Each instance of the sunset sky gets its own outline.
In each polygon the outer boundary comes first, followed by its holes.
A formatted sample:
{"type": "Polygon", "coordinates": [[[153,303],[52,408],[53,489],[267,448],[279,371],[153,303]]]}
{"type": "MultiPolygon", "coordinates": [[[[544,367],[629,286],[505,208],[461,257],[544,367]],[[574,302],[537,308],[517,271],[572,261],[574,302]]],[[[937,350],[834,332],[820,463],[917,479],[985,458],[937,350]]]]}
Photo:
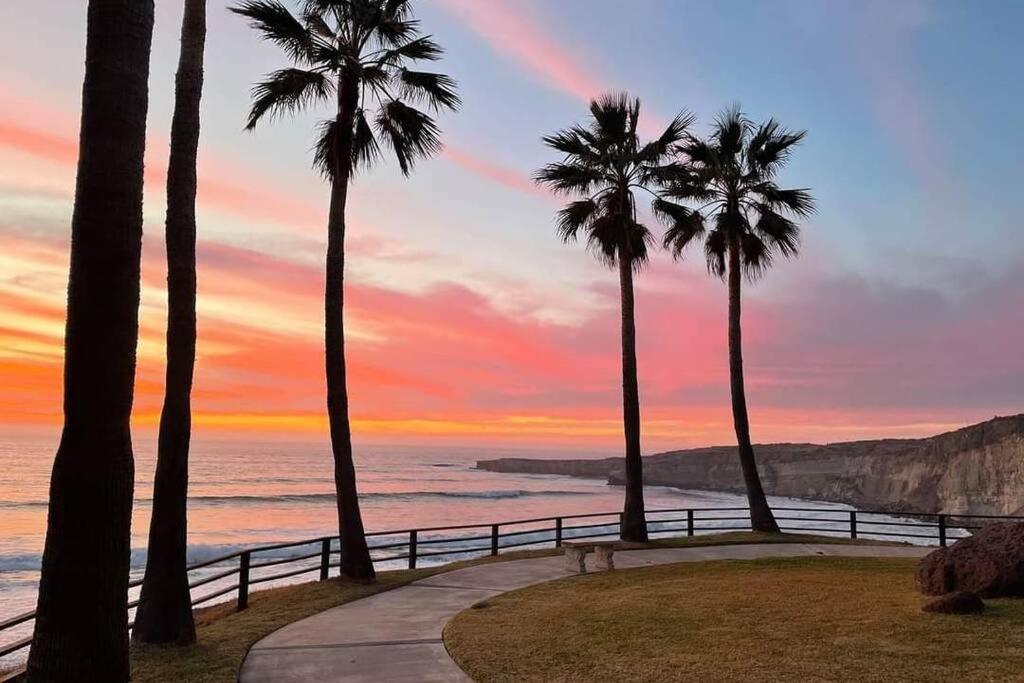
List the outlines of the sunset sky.
{"type": "MultiPolygon", "coordinates": [[[[722,107],[738,101],[755,120],[771,116],[810,133],[782,178],[788,185],[812,187],[821,210],[805,227],[802,256],[779,265],[746,294],[745,337],[748,392],[755,441],[831,440],[927,434],[1024,409],[1024,189],[1020,29],[1024,3],[806,1],[713,3],[660,0],[420,0],[415,6],[424,26],[449,52],[438,68],[458,79],[465,106],[441,119],[447,149],[405,180],[391,163],[358,177],[350,195],[348,306],[350,389],[356,440],[392,443],[412,442],[614,448],[621,443],[618,281],[582,248],[560,244],[552,224],[559,202],[531,184],[531,171],[553,158],[539,137],[585,117],[587,99],[609,89],[627,89],[642,99],[647,135],[683,107],[698,114],[701,131],[722,107]]],[[[199,352],[194,398],[196,428],[203,434],[324,435],[322,275],[328,188],[309,167],[316,111],[243,133],[252,82],[286,62],[216,0],[210,4],[199,189],[199,352]]],[[[59,426],[64,310],[87,4],[81,0],[5,0],[0,9],[0,429],[53,431],[59,426]]],[[[727,379],[725,287],[708,276],[696,250],[684,264],[659,253],[637,283],[638,347],[645,451],[733,441],[727,379]]],[[[135,421],[140,431],[154,427],[162,398],[165,313],[163,230],[165,176],[181,3],[158,1],[151,79],[141,326],[135,421]]]]}

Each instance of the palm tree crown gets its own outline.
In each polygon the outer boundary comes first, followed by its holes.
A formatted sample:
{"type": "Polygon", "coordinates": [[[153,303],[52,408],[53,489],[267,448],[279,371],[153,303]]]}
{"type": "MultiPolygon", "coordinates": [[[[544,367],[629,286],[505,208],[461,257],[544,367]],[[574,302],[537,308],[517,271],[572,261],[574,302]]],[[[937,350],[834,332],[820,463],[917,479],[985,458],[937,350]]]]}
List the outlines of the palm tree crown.
{"type": "Polygon", "coordinates": [[[663,164],[682,140],[694,117],[684,112],[675,117],[658,138],[641,146],[637,133],[640,102],[623,94],[604,95],[590,104],[591,120],[588,126],[575,125],[543,139],[546,144],[566,156],[561,162],[549,164],[536,173],[535,180],[560,194],[584,197],[570,203],[558,213],[557,230],[565,242],[575,241],[582,233],[593,252],[609,266],[616,265],[625,246],[634,269],[640,268],[647,260],[651,234],[648,228],[638,221],[634,189],[651,192],[656,180],[664,170],[663,164]]]}
{"type": "Polygon", "coordinates": [[[781,189],[776,182],[777,173],[787,162],[792,148],[804,138],[805,131],[793,132],[785,130],[772,118],[757,127],[736,107],[719,114],[708,140],[690,138],[679,147],[686,161],[664,168],[659,177],[664,183],[665,195],[682,203],[659,199],[654,201],[654,211],[671,224],[664,237],[664,245],[678,258],[692,241],[703,239],[708,268],[715,275],[725,277],[730,243],[739,249],[741,267],[748,279],[755,279],[767,269],[776,255],[791,257],[797,253],[799,245],[799,227],[793,219],[808,216],[814,212],[814,201],[807,189],[781,189]]]}
{"type": "MultiPolygon", "coordinates": [[[[261,119],[298,111],[338,94],[344,81],[358,84],[352,135],[352,149],[348,172],[371,165],[382,157],[382,146],[392,150],[403,174],[408,175],[418,158],[429,156],[440,149],[439,130],[432,116],[416,106],[424,106],[435,113],[443,108],[456,109],[460,103],[454,80],[446,75],[410,69],[412,62],[438,60],[444,50],[428,36],[419,35],[419,22],[411,17],[409,0],[304,0],[298,17],[278,0],[247,0],[231,10],[248,18],[265,39],[281,47],[296,65],[273,72],[253,88],[254,100],[246,128],[252,130],[261,119]]],[[[335,171],[334,152],[337,118],[323,121],[315,151],[315,166],[331,179],[335,171]]]]}

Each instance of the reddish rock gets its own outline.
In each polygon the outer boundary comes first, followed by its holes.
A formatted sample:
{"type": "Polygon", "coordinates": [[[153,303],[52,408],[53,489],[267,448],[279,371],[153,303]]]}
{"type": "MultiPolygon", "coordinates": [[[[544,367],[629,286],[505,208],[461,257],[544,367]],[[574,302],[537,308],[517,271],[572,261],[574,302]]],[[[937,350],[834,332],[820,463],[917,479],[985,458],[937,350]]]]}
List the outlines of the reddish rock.
{"type": "Polygon", "coordinates": [[[926,612],[946,614],[978,614],[983,612],[985,608],[983,601],[976,594],[969,592],[953,592],[934,599],[925,604],[922,609],[926,612]]]}
{"type": "Polygon", "coordinates": [[[986,526],[970,536],[957,541],[947,548],[937,550],[922,558],[917,571],[917,580],[922,592],[929,595],[942,595],[958,591],[967,591],[984,598],[1009,597],[1024,597],[1024,523],[999,523],[986,526]]]}

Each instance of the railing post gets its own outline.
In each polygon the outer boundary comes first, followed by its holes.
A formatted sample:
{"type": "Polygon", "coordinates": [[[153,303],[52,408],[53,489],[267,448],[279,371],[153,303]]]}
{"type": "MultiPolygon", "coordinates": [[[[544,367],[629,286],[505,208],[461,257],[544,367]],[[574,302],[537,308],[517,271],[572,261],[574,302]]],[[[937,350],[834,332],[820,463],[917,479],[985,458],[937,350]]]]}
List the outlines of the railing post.
{"type": "Polygon", "coordinates": [[[248,603],[249,573],[250,569],[250,551],[245,551],[240,555],[237,606],[237,611],[246,610],[248,603]]]}
{"type": "Polygon", "coordinates": [[[491,555],[494,556],[498,555],[499,545],[499,525],[492,525],[491,530],[491,555]]]}
{"type": "Polygon", "coordinates": [[[941,513],[938,517],[939,541],[941,547],[947,547],[947,516],[941,513]]]}
{"type": "Polygon", "coordinates": [[[331,538],[321,540],[320,572],[320,580],[322,581],[327,580],[329,576],[330,558],[331,538]]]}
{"type": "Polygon", "coordinates": [[[622,534],[624,525],[624,512],[620,512],[619,515],[619,535],[621,538],[622,534]]]}
{"type": "Polygon", "coordinates": [[[555,521],[555,547],[559,549],[562,545],[563,529],[563,519],[559,516],[555,521]]]}
{"type": "Polygon", "coordinates": [[[850,539],[858,539],[857,514],[856,510],[852,510],[849,512],[850,528],[850,539]]]}
{"type": "Polygon", "coordinates": [[[411,530],[409,533],[409,556],[408,569],[415,569],[417,562],[417,550],[418,534],[416,530],[411,530]]]}
{"type": "Polygon", "coordinates": [[[691,509],[687,509],[687,536],[693,536],[695,528],[694,525],[694,511],[691,509]]]}

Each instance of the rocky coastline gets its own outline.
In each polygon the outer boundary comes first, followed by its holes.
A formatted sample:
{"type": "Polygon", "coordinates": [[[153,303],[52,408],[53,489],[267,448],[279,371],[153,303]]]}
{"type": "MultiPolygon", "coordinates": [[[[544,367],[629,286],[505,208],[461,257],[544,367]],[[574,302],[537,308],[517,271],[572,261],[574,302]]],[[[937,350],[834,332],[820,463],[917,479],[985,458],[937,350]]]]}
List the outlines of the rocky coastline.
{"type": "MultiPolygon", "coordinates": [[[[959,514],[1024,515],[1024,414],[1007,417],[1001,417],[950,432],[922,439],[887,439],[826,444],[790,443],[757,445],[756,450],[764,488],[769,495],[846,503],[860,508],[894,512],[926,511],[959,514]]],[[[739,492],[744,491],[735,447],[710,447],[660,453],[644,457],[644,483],[685,489],[739,492]]],[[[516,458],[477,461],[477,468],[495,472],[545,474],[604,479],[611,485],[621,485],[624,475],[622,458],[555,460],[516,458]]]]}

